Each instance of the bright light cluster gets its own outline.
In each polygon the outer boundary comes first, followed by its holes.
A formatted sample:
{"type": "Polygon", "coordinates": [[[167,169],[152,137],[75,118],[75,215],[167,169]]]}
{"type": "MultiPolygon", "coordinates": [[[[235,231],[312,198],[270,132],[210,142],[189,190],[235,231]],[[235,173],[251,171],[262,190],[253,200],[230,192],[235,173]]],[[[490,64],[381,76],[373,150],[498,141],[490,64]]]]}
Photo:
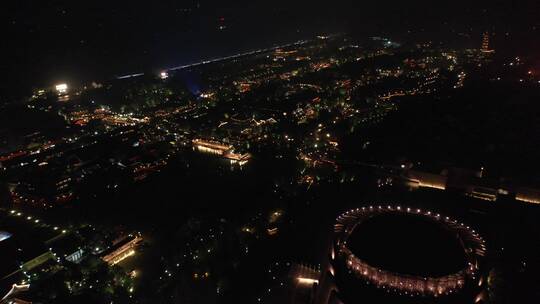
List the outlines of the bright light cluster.
{"type": "Polygon", "coordinates": [[[57,93],[62,94],[66,94],[68,89],[68,88],[67,84],[63,83],[61,84],[59,84],[55,86],[55,88],[57,92],[57,93]]]}

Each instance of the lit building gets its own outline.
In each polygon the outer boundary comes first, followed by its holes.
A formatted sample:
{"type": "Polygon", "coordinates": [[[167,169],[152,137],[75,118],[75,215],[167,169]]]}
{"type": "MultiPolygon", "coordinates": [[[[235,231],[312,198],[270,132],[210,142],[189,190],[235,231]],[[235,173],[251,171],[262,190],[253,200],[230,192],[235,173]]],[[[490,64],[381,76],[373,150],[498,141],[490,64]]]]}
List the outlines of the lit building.
{"type": "Polygon", "coordinates": [[[0,303],[15,303],[13,304],[21,303],[19,304],[32,303],[14,297],[29,290],[30,288],[30,284],[13,284],[12,287],[5,296],[1,299],[0,298],[0,303]]]}
{"type": "Polygon", "coordinates": [[[344,304],[364,302],[377,303],[481,303],[485,297],[482,262],[486,252],[485,242],[477,232],[468,226],[453,219],[431,211],[392,205],[375,205],[351,210],[339,216],[334,227],[334,239],[328,253],[328,257],[321,270],[321,277],[314,281],[316,288],[313,304],[344,304]],[[396,251],[388,249],[399,247],[396,251]],[[416,226],[411,231],[409,226],[416,226]]]}
{"type": "Polygon", "coordinates": [[[232,145],[223,144],[218,142],[207,140],[198,139],[194,139],[192,142],[194,147],[195,148],[199,151],[202,152],[219,155],[223,155],[228,151],[229,151],[233,148],[232,145]]]}
{"type": "Polygon", "coordinates": [[[521,187],[516,190],[516,200],[529,203],[540,204],[540,192],[538,189],[534,189],[522,187],[521,187]]]}
{"type": "Polygon", "coordinates": [[[144,240],[140,235],[134,235],[124,239],[118,243],[112,248],[109,251],[106,255],[102,257],[102,260],[106,262],[111,265],[114,265],[131,256],[135,255],[135,250],[138,245],[144,240]]]}
{"type": "Polygon", "coordinates": [[[68,88],[67,84],[63,83],[55,86],[55,89],[58,95],[63,95],[67,94],[68,90],[68,88]]]}
{"type": "Polygon", "coordinates": [[[194,139],[192,142],[194,149],[200,152],[212,154],[221,156],[227,159],[231,160],[231,162],[236,163],[242,165],[248,162],[251,157],[249,153],[242,154],[240,153],[236,153],[233,146],[214,141],[198,139],[194,139]]]}
{"type": "Polygon", "coordinates": [[[446,190],[448,177],[443,175],[411,170],[406,173],[406,177],[412,187],[417,188],[415,187],[426,188],[433,188],[442,190],[446,190]]]}

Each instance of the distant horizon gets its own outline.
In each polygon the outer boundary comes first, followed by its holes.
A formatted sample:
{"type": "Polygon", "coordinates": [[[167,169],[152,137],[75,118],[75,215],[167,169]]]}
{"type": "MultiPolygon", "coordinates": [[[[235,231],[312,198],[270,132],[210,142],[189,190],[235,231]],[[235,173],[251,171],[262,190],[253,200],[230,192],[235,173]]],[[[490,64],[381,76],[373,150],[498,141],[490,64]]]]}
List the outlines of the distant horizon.
{"type": "MultiPolygon", "coordinates": [[[[9,101],[10,91],[3,96],[0,93],[0,103],[5,102],[15,102],[20,98],[31,95],[32,90],[54,86],[56,84],[66,82],[82,84],[94,81],[104,81],[117,79],[120,77],[138,74],[142,74],[157,73],[163,70],[172,70],[176,68],[189,65],[202,63],[204,61],[209,61],[235,55],[252,52],[262,49],[269,49],[281,45],[293,43],[304,40],[311,40],[316,39],[318,35],[344,35],[350,37],[350,33],[335,33],[310,33],[296,39],[292,38],[287,41],[281,40],[277,40],[271,43],[261,43],[262,45],[255,47],[222,53],[219,55],[195,56],[191,59],[187,59],[179,64],[173,64],[166,66],[156,64],[147,66],[146,68],[137,70],[133,69],[129,72],[116,72],[110,71],[94,77],[79,75],[75,77],[59,77],[53,81],[48,81],[44,80],[38,81],[31,85],[22,85],[11,92],[15,92],[9,101]]],[[[364,33],[362,40],[375,36],[374,33],[364,33]]],[[[478,31],[478,38],[480,38],[481,31],[478,31]]],[[[471,38],[473,44],[477,41],[471,38]]],[[[433,35],[432,38],[441,38],[433,35]]],[[[480,47],[480,42],[478,39],[478,47],[480,47]]],[[[401,42],[411,42],[409,41],[400,41],[401,42]]],[[[360,39],[358,36],[354,39],[360,39]]],[[[129,70],[126,67],[124,71],[129,70]]]]}
{"type": "Polygon", "coordinates": [[[208,58],[217,57],[276,43],[298,40],[316,33],[341,32],[353,35],[360,33],[399,34],[408,30],[444,39],[460,31],[474,29],[492,29],[502,33],[515,28],[516,33],[531,31],[533,26],[540,26],[539,20],[535,17],[540,10],[533,0],[516,4],[500,3],[494,6],[492,11],[485,11],[488,1],[462,1],[435,4],[422,0],[410,3],[380,2],[376,3],[359,3],[348,1],[331,6],[302,1],[291,3],[285,1],[269,4],[240,1],[229,6],[209,1],[182,3],[158,3],[148,8],[143,3],[133,2],[128,5],[121,2],[108,3],[102,6],[97,2],[83,8],[65,0],[50,4],[45,1],[37,3],[25,1],[9,4],[4,12],[7,45],[0,91],[0,99],[13,98],[33,88],[56,82],[64,78],[86,80],[178,65],[208,58]]]}

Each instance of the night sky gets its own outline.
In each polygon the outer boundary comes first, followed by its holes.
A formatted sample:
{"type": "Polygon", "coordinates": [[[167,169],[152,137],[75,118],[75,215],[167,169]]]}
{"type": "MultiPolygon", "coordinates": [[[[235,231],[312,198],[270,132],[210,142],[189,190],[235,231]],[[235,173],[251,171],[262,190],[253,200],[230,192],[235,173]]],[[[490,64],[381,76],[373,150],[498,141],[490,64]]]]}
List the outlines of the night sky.
{"type": "Polygon", "coordinates": [[[58,81],[76,82],[110,78],[119,75],[179,65],[210,57],[220,56],[310,37],[318,33],[377,34],[399,34],[423,31],[442,38],[452,32],[465,31],[480,32],[484,30],[524,32],[534,36],[540,11],[537,0],[504,1],[391,1],[387,0],[375,1],[203,1],[173,1],[169,0],[151,1],[37,1],[3,1],[1,10],[2,52],[0,102],[27,92],[33,88],[50,85],[58,81]]]}

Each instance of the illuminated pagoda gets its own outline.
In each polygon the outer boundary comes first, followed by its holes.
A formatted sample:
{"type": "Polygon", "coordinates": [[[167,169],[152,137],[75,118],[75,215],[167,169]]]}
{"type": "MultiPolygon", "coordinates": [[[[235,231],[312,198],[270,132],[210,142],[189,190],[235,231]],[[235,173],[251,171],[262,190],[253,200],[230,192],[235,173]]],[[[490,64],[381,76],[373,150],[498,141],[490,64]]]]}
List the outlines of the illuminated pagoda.
{"type": "Polygon", "coordinates": [[[491,49],[490,48],[490,34],[489,32],[485,32],[483,35],[481,50],[484,53],[492,53],[495,51],[491,49]]]}

